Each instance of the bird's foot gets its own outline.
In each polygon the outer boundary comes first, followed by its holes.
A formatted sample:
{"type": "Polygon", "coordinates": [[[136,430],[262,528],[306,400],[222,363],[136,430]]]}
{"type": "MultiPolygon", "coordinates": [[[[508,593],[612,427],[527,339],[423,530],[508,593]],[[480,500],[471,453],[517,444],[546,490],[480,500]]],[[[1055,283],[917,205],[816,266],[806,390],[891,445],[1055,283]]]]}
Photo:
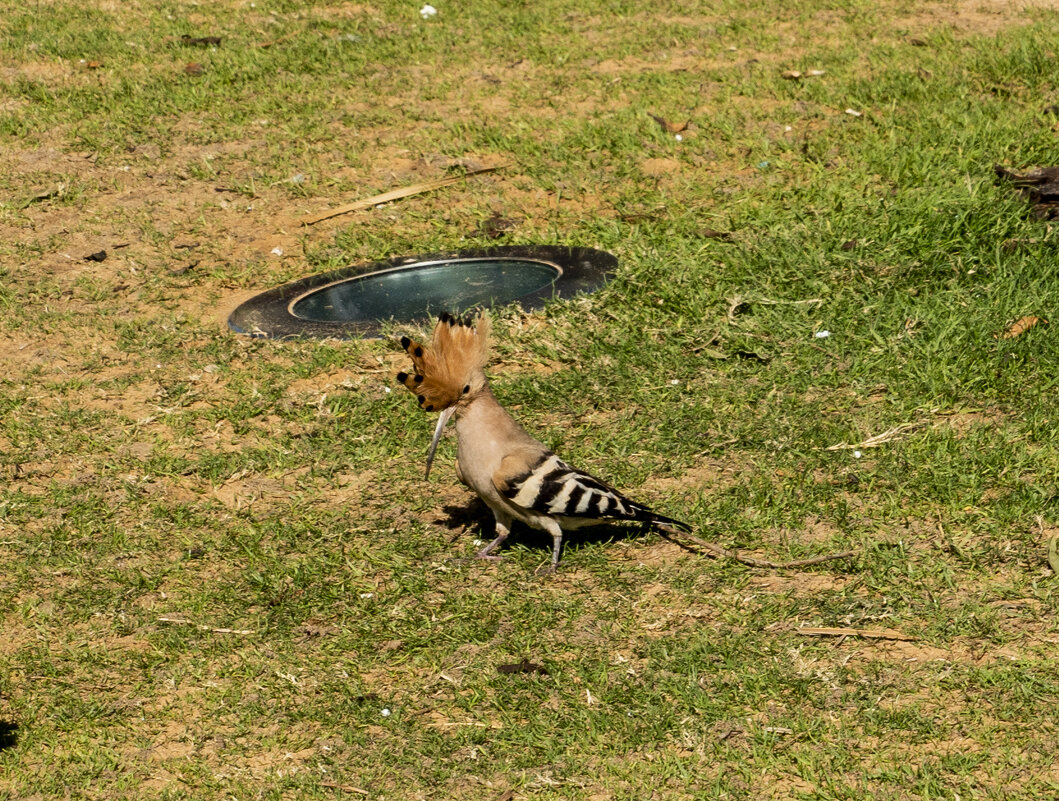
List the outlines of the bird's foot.
{"type": "Polygon", "coordinates": [[[555,574],[557,571],[557,564],[553,563],[548,564],[539,568],[535,571],[535,575],[541,576],[545,576],[555,574]]]}

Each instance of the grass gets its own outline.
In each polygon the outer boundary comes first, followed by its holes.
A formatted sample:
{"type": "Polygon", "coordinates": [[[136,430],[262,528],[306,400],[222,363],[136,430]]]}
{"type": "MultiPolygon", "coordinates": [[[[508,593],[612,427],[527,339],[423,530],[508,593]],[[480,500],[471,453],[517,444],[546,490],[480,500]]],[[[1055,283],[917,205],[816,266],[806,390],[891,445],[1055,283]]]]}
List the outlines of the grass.
{"type": "Polygon", "coordinates": [[[1044,558],[1055,522],[1057,354],[1052,324],[999,339],[1018,317],[1054,317],[1056,233],[994,176],[992,167],[1055,164],[1055,12],[984,3],[607,3],[443,6],[426,22],[415,4],[214,3],[0,4],[0,755],[0,798],[505,798],[827,798],[1040,798],[1056,791],[1056,581],[1044,558]],[[520,224],[502,240],[599,246],[620,257],[619,276],[597,294],[533,314],[498,310],[494,390],[528,428],[565,457],[720,543],[779,561],[856,548],[858,559],[783,573],[689,553],[651,533],[608,529],[569,538],[558,576],[533,575],[549,557],[549,538],[521,529],[499,564],[454,564],[488,534],[489,515],[456,482],[447,438],[429,484],[420,480],[432,422],[393,386],[404,359],[393,341],[271,342],[230,335],[219,308],[287,280],[361,260],[487,244],[477,226],[496,211],[520,224]],[[514,168],[305,230],[296,220],[331,205],[444,174],[459,159],[512,161],[514,168]],[[897,629],[914,641],[803,637],[801,626],[897,629]],[[879,447],[836,450],[905,424],[917,424],[879,447]],[[496,667],[527,658],[548,672],[503,674],[496,667]],[[680,142],[650,116],[691,123],[680,142]],[[221,36],[219,47],[186,46],[182,37],[221,36]],[[787,81],[789,69],[825,74],[787,81]]]}

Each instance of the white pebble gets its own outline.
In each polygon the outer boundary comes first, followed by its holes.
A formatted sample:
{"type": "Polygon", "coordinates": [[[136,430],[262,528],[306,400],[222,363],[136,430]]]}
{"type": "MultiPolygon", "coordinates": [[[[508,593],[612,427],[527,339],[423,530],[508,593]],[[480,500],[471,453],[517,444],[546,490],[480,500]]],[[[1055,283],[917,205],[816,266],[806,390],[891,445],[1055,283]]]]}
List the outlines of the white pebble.
{"type": "Polygon", "coordinates": [[[388,708],[383,708],[381,711],[381,715],[384,717],[389,717],[391,714],[391,710],[388,708]]]}
{"type": "Polygon", "coordinates": [[[684,140],[683,139],[682,135],[678,133],[675,136],[676,141],[680,142],[684,140]]]}
{"type": "Polygon", "coordinates": [[[853,457],[856,459],[860,459],[863,455],[863,453],[859,450],[855,450],[853,453],[853,457]]]}
{"type": "Polygon", "coordinates": [[[830,336],[830,332],[827,330],[822,330],[815,333],[814,337],[818,339],[828,338],[830,336]]]}
{"type": "Polygon", "coordinates": [[[271,251],[272,254],[278,256],[282,256],[283,254],[283,250],[279,247],[274,247],[271,251]]]}
{"type": "Polygon", "coordinates": [[[420,10],[420,14],[422,18],[427,19],[436,16],[438,12],[436,8],[429,4],[425,4],[420,10]]]}
{"type": "Polygon", "coordinates": [[[845,111],[846,114],[856,117],[861,117],[862,113],[851,108],[847,108],[845,111]]]}

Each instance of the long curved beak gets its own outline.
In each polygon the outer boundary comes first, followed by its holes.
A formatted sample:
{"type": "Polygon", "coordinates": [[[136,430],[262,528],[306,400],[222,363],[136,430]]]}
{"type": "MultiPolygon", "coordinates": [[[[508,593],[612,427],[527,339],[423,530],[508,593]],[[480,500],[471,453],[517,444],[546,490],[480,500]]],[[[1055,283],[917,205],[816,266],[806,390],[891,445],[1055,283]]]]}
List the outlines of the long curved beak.
{"type": "Polygon", "coordinates": [[[427,457],[425,480],[428,479],[438,443],[445,427],[455,410],[456,406],[449,406],[441,412],[436,427],[427,457]]]}

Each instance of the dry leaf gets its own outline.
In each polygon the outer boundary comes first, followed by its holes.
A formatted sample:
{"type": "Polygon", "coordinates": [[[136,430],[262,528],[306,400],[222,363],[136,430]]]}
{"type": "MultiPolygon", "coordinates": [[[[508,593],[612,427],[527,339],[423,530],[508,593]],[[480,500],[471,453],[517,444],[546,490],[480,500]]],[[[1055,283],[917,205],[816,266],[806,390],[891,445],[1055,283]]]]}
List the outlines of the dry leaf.
{"type": "Polygon", "coordinates": [[[520,663],[500,664],[496,665],[498,673],[505,674],[530,673],[539,673],[544,675],[548,675],[548,670],[542,665],[530,662],[528,659],[523,659],[520,663]]]}
{"type": "Polygon", "coordinates": [[[670,133],[676,134],[685,131],[689,126],[690,120],[680,123],[671,122],[658,115],[653,114],[649,114],[663,129],[670,133]]]}
{"type": "Polygon", "coordinates": [[[784,71],[781,75],[782,78],[789,80],[796,80],[802,78],[803,74],[797,70],[787,70],[789,71],[784,71]]]}
{"type": "Polygon", "coordinates": [[[87,69],[98,69],[103,66],[103,62],[99,61],[87,61],[85,65],[87,69]]]}
{"type": "Polygon", "coordinates": [[[1059,537],[1054,536],[1049,540],[1048,555],[1048,562],[1053,571],[1057,575],[1059,575],[1059,537]]]}
{"type": "Polygon", "coordinates": [[[619,214],[619,218],[622,222],[631,223],[637,223],[657,220],[661,217],[661,212],[632,212],[619,214]]]}
{"type": "Polygon", "coordinates": [[[738,350],[734,352],[737,357],[746,360],[755,361],[761,364],[767,364],[771,361],[771,357],[763,355],[753,351],[745,350],[738,350]]]}
{"type": "Polygon", "coordinates": [[[192,37],[186,34],[180,37],[180,44],[187,46],[212,47],[219,46],[222,41],[221,37],[215,36],[192,37]]]}
{"type": "Polygon", "coordinates": [[[997,164],[994,169],[998,177],[1009,181],[1034,204],[1032,214],[1039,219],[1059,219],[1059,166],[1038,167],[1020,174],[997,164]]]}
{"type": "Polygon", "coordinates": [[[514,220],[506,218],[495,211],[490,217],[482,221],[472,233],[473,236],[478,236],[489,239],[497,239],[518,226],[518,222],[514,220]]]}
{"type": "Polygon", "coordinates": [[[1006,331],[1001,334],[994,334],[994,338],[1005,339],[1009,339],[1017,337],[1024,333],[1038,324],[1047,324],[1047,320],[1034,316],[1024,316],[1011,325],[1006,331]]]}
{"type": "Polygon", "coordinates": [[[45,201],[62,195],[65,188],[61,182],[56,187],[49,189],[44,189],[35,192],[22,200],[19,208],[24,208],[30,204],[45,201]]]}
{"type": "Polygon", "coordinates": [[[203,64],[196,62],[192,62],[185,65],[183,69],[186,74],[194,76],[203,75],[205,68],[203,64]]]}
{"type": "Polygon", "coordinates": [[[708,228],[704,228],[696,231],[692,234],[702,238],[715,239],[727,242],[732,241],[732,233],[708,228]]]}
{"type": "Polygon", "coordinates": [[[708,347],[703,347],[698,351],[708,358],[718,360],[725,360],[729,358],[728,354],[720,350],[708,347]]]}
{"type": "Polygon", "coordinates": [[[1035,238],[1027,238],[1023,239],[1019,238],[1010,238],[1005,240],[1001,244],[1001,249],[1005,252],[1013,252],[1024,246],[1028,247],[1039,244],[1039,240],[1035,238]]]}

